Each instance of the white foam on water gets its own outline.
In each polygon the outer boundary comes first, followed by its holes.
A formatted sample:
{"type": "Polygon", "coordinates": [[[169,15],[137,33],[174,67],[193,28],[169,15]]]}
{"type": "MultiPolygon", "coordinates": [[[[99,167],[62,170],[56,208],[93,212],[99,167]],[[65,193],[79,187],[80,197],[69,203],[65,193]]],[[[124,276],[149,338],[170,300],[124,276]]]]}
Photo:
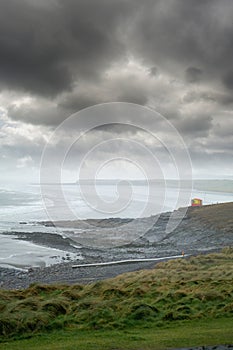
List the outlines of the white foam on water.
{"type": "Polygon", "coordinates": [[[0,234],[0,240],[1,244],[0,253],[0,266],[5,267],[29,268],[30,267],[42,267],[47,266],[67,260],[68,256],[71,260],[77,259],[81,260],[82,258],[81,254],[72,253],[52,248],[36,245],[30,242],[18,240],[16,236],[11,235],[11,236],[0,234]]]}

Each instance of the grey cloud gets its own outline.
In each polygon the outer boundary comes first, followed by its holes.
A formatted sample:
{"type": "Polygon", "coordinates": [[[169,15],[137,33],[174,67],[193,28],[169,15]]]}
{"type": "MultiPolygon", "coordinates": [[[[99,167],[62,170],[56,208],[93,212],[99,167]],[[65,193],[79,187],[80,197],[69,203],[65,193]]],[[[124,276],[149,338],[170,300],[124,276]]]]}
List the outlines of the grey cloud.
{"type": "Polygon", "coordinates": [[[184,135],[193,135],[193,137],[207,137],[210,131],[213,127],[213,119],[211,116],[207,116],[203,115],[203,116],[194,117],[190,117],[184,118],[175,123],[179,131],[184,135]]]}
{"type": "MultiPolygon", "coordinates": [[[[232,134],[233,126],[233,114],[231,114],[226,116],[225,117],[225,123],[221,123],[220,121],[215,124],[213,129],[214,133],[214,135],[218,137],[221,141],[221,145],[224,146],[222,149],[225,147],[225,149],[230,149],[232,152],[233,138],[233,132],[232,134]]],[[[223,119],[224,117],[225,116],[221,115],[219,117],[223,119]]]]}
{"type": "Polygon", "coordinates": [[[74,113],[80,110],[97,104],[113,102],[124,102],[133,103],[141,105],[146,105],[148,101],[149,97],[149,93],[148,89],[143,82],[138,79],[129,75],[119,79],[113,82],[108,80],[102,80],[102,85],[93,88],[92,84],[86,86],[85,82],[82,87],[78,88],[71,93],[66,94],[59,99],[58,103],[58,107],[74,113]]]}
{"type": "Polygon", "coordinates": [[[148,101],[148,96],[146,92],[143,88],[139,87],[135,87],[133,88],[128,90],[124,89],[122,89],[123,91],[117,96],[116,101],[121,102],[126,102],[133,103],[141,105],[146,105],[148,101]]]}
{"type": "Polygon", "coordinates": [[[71,0],[60,0],[49,2],[43,6],[38,6],[33,1],[2,0],[0,16],[0,86],[12,89],[18,89],[45,96],[53,96],[65,90],[72,89],[74,81],[80,77],[87,79],[98,79],[104,69],[123,54],[125,49],[116,32],[121,21],[131,9],[131,1],[117,1],[110,2],[105,0],[96,1],[84,0],[75,1],[71,0]]]}
{"type": "Polygon", "coordinates": [[[0,82],[3,87],[24,90],[32,92],[36,92],[44,95],[53,94],[64,88],[71,88],[70,74],[64,63],[65,52],[62,52],[59,41],[63,40],[56,35],[56,30],[52,24],[55,20],[53,10],[51,7],[39,9],[30,3],[23,1],[19,2],[14,0],[6,1],[1,1],[0,24],[0,29],[1,33],[0,40],[0,82]]]}
{"type": "Polygon", "coordinates": [[[104,83],[106,84],[107,94],[103,94],[105,93],[99,89],[92,89],[84,91],[80,91],[78,90],[64,96],[59,100],[59,107],[61,107],[71,111],[73,113],[77,111],[97,104],[111,102],[126,102],[133,103],[141,105],[146,105],[148,101],[148,92],[145,86],[138,84],[134,84],[134,79],[132,83],[127,79],[119,81],[115,85],[113,89],[108,82],[104,83]]]}
{"type": "Polygon", "coordinates": [[[228,91],[224,92],[218,92],[211,90],[210,91],[206,90],[192,90],[185,94],[184,98],[183,96],[183,101],[186,103],[190,103],[203,101],[208,102],[213,102],[223,106],[227,106],[233,103],[233,97],[228,91]]]}
{"type": "Polygon", "coordinates": [[[74,113],[85,108],[101,103],[108,102],[101,99],[103,98],[97,97],[94,93],[90,93],[86,92],[87,93],[75,94],[76,93],[69,94],[61,98],[59,102],[59,107],[63,109],[63,108],[71,113],[74,113]]]}
{"type": "MultiPolygon", "coordinates": [[[[231,90],[233,90],[233,70],[228,72],[227,72],[223,78],[223,82],[226,87],[231,90]]],[[[233,57],[232,58],[233,60],[233,57]]]]}
{"type": "MultiPolygon", "coordinates": [[[[32,104],[1,102],[1,107],[8,109],[8,117],[19,123],[34,124],[35,128],[45,125],[48,131],[58,125],[70,115],[82,109],[96,104],[115,101],[122,101],[150,106],[170,120],[192,147],[193,157],[207,159],[213,152],[218,160],[221,154],[224,159],[224,147],[229,156],[233,145],[230,136],[232,115],[223,115],[232,109],[233,69],[233,0],[188,0],[144,0],[97,0],[1,0],[0,9],[0,87],[3,91],[12,91],[16,94],[20,91],[18,101],[22,99],[23,95],[33,97],[32,104]],[[215,144],[211,138],[216,137],[215,144]]],[[[116,122],[132,122],[143,121],[146,131],[153,127],[159,132],[167,134],[160,123],[154,125],[138,114],[118,117],[109,115],[109,126],[96,129],[96,137],[124,135],[132,138],[137,136],[138,131],[133,128],[117,125],[116,122]]],[[[18,146],[14,143],[4,146],[15,150],[17,156],[23,157],[32,144],[16,138],[18,146]]],[[[87,140],[83,146],[84,150],[89,148],[91,141],[87,140]]],[[[101,124],[101,115],[96,117],[101,124]]],[[[14,138],[13,134],[8,137],[14,138]]]]}
{"type": "MultiPolygon", "coordinates": [[[[233,68],[233,44],[232,46],[233,34],[232,19],[233,13],[233,2],[228,0],[220,2],[216,0],[202,1],[187,1],[183,0],[167,1],[155,1],[157,2],[150,1],[150,6],[144,6],[141,15],[137,17],[137,21],[133,23],[134,27],[129,30],[131,42],[131,46],[135,53],[139,55],[150,64],[154,62],[168,72],[181,77],[183,71],[189,67],[195,67],[205,72],[205,79],[208,81],[216,80],[220,85],[222,80],[233,68]]],[[[192,69],[191,79],[197,78],[197,72],[192,69]]],[[[226,86],[231,88],[230,81],[226,86]]]]}
{"type": "Polygon", "coordinates": [[[48,126],[53,125],[57,125],[59,124],[70,115],[65,109],[59,108],[54,104],[50,103],[47,101],[41,101],[40,99],[32,104],[28,105],[22,105],[18,107],[14,105],[10,105],[8,108],[8,115],[12,120],[21,121],[27,123],[38,125],[46,125],[48,126]]]}
{"type": "Polygon", "coordinates": [[[197,82],[201,80],[202,72],[203,71],[199,69],[194,67],[190,67],[186,69],[185,74],[185,75],[187,82],[192,83],[193,83],[197,82]]]}
{"type": "Polygon", "coordinates": [[[209,170],[209,174],[211,174],[213,168],[216,172],[216,164],[218,164],[218,168],[217,170],[222,167],[224,173],[224,168],[227,167],[229,168],[230,163],[232,160],[232,154],[224,152],[225,151],[213,151],[209,152],[206,150],[202,148],[198,149],[195,149],[195,145],[193,145],[193,147],[190,151],[190,155],[191,155],[194,166],[197,165],[197,166],[200,170],[207,169],[209,170]],[[209,168],[211,165],[212,169],[210,168],[209,168]]]}
{"type": "Polygon", "coordinates": [[[149,69],[149,74],[153,77],[157,76],[158,72],[158,68],[154,66],[149,69]]]}
{"type": "Polygon", "coordinates": [[[120,137],[131,139],[134,135],[141,133],[145,138],[148,137],[148,133],[140,128],[134,125],[133,126],[133,121],[132,119],[132,124],[122,123],[123,122],[115,123],[113,122],[108,124],[102,125],[96,128],[95,127],[95,131],[99,132],[104,132],[103,137],[106,137],[106,134],[108,134],[110,139],[112,136],[113,138],[120,137]]]}
{"type": "MultiPolygon", "coordinates": [[[[32,1],[2,0],[0,16],[0,83],[3,88],[18,89],[45,96],[54,96],[64,91],[72,90],[76,81],[84,79],[97,85],[102,83],[102,79],[107,67],[130,54],[143,61],[150,69],[150,74],[155,77],[157,67],[161,68],[173,75],[182,77],[182,72],[186,71],[187,80],[193,82],[200,79],[201,71],[205,71],[205,79],[221,81],[228,89],[232,89],[233,53],[233,30],[232,26],[233,4],[232,0],[224,0],[220,2],[216,0],[194,1],[179,0],[157,1],[147,0],[142,3],[137,0],[115,0],[111,1],[103,0],[76,0],[32,1]]],[[[131,95],[122,100],[133,100],[131,95]]]]}
{"type": "MultiPolygon", "coordinates": [[[[48,2],[42,1],[37,2],[30,0],[2,0],[0,16],[0,84],[1,88],[18,89],[45,96],[54,96],[65,91],[72,91],[77,81],[86,81],[97,86],[102,86],[106,69],[116,62],[121,62],[128,54],[140,59],[146,66],[151,76],[155,77],[158,69],[162,68],[167,73],[181,78],[186,69],[186,81],[193,82],[200,80],[201,72],[205,71],[205,79],[216,80],[223,83],[228,89],[232,89],[233,53],[233,30],[231,23],[233,12],[233,1],[225,0],[220,2],[216,0],[194,1],[178,0],[158,1],[146,0],[143,4],[136,0],[115,0],[111,1],[103,0],[96,1],[92,0],[56,0],[48,2]]],[[[126,91],[121,94],[113,94],[116,100],[129,101],[143,104],[147,102],[148,96],[139,97],[135,88],[135,92],[126,91]]],[[[86,107],[92,99],[96,102],[96,97],[80,96],[77,106],[81,108],[86,107]]],[[[109,101],[109,97],[105,97],[100,101],[109,101]]]]}

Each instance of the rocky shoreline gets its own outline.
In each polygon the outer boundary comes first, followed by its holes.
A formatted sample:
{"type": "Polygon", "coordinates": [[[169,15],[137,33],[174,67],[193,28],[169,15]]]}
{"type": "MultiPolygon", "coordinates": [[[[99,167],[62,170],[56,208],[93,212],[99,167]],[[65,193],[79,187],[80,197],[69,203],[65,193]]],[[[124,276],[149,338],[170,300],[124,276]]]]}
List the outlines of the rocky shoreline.
{"type": "MultiPolygon", "coordinates": [[[[170,257],[158,258],[158,261],[144,261],[139,262],[134,260],[120,264],[114,264],[95,266],[86,266],[84,262],[80,264],[80,260],[61,263],[42,268],[30,268],[27,270],[19,270],[0,267],[0,289],[10,290],[27,288],[32,284],[85,284],[116,277],[121,274],[146,269],[151,269],[161,262],[170,260],[176,258],[172,256],[170,257]],[[72,267],[76,264],[80,266],[77,268],[72,267]]],[[[193,252],[193,255],[198,255],[200,252],[193,252]]],[[[209,250],[201,254],[209,254],[209,250]]],[[[211,252],[216,252],[219,250],[214,250],[211,252]]],[[[184,256],[184,258],[188,258],[188,256],[184,256]]]]}
{"type": "MultiPolygon", "coordinates": [[[[70,229],[68,235],[62,236],[58,234],[44,232],[12,232],[18,239],[32,242],[36,244],[58,249],[66,253],[62,263],[44,267],[25,267],[23,271],[14,268],[0,267],[0,289],[17,289],[26,288],[33,283],[49,284],[54,283],[88,283],[98,280],[114,277],[125,272],[151,268],[155,266],[156,262],[135,262],[118,265],[82,267],[75,269],[71,267],[75,264],[88,264],[121,260],[129,260],[149,258],[165,258],[180,255],[183,250],[186,256],[207,253],[221,250],[224,246],[233,246],[233,237],[232,233],[233,221],[232,217],[233,203],[227,203],[218,205],[206,206],[196,209],[189,208],[182,220],[172,232],[167,232],[166,227],[173,213],[162,213],[158,218],[152,217],[134,220],[128,219],[116,219],[90,220],[79,222],[64,222],[56,223],[65,229],[74,227],[74,233],[70,229]],[[114,232],[123,232],[126,238],[137,237],[126,244],[115,246],[106,247],[99,245],[90,247],[81,242],[86,233],[84,227],[91,224],[91,236],[93,240],[99,237],[99,233],[106,229],[105,233],[112,237],[114,232]],[[134,230],[139,230],[148,225],[149,229],[142,235],[134,230]],[[75,229],[80,229],[80,235],[75,233],[75,229]],[[77,260],[70,257],[75,252],[77,260]]],[[[55,223],[44,222],[43,224],[47,227],[55,223]]],[[[179,221],[179,209],[177,217],[179,221]]]]}
{"type": "MultiPolygon", "coordinates": [[[[74,262],[68,262],[60,264],[53,265],[43,268],[38,268],[30,269],[27,271],[23,271],[5,268],[0,268],[0,276],[1,280],[0,289],[25,289],[34,283],[43,284],[82,284],[91,283],[100,280],[111,278],[123,273],[135,271],[143,269],[149,269],[155,267],[155,262],[128,263],[120,265],[82,267],[78,268],[73,268],[74,262]]],[[[76,262],[80,264],[80,261],[76,262]]]]}

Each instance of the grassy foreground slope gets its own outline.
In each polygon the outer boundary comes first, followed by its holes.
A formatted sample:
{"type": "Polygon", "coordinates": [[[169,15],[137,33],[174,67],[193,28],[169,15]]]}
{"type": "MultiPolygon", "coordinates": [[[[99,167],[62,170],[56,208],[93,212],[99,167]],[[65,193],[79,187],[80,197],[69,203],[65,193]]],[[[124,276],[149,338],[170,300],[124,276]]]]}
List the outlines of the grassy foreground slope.
{"type": "Polygon", "coordinates": [[[86,349],[114,349],[113,343],[116,349],[152,349],[155,344],[161,348],[180,346],[226,343],[233,343],[233,249],[226,248],[220,253],[212,254],[174,260],[164,263],[157,264],[154,269],[121,275],[113,279],[102,281],[87,285],[60,286],[56,285],[51,286],[33,285],[28,289],[20,291],[0,291],[0,328],[1,340],[0,349],[86,349]],[[31,337],[33,339],[13,341],[13,339],[31,337]]]}
{"type": "Polygon", "coordinates": [[[232,339],[233,319],[216,319],[214,320],[201,320],[181,322],[181,321],[166,327],[160,328],[151,327],[149,328],[136,327],[126,330],[84,331],[79,331],[70,329],[61,331],[54,331],[48,334],[38,335],[27,339],[8,342],[0,344],[0,350],[93,350],[160,350],[189,347],[208,345],[213,347],[217,344],[232,344],[232,339]]]}

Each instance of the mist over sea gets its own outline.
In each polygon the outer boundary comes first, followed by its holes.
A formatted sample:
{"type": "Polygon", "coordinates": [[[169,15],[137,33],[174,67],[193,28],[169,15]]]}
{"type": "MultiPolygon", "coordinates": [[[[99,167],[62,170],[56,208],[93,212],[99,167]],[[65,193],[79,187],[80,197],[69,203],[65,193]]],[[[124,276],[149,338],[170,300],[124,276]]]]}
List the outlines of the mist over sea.
{"type": "MultiPolygon", "coordinates": [[[[102,180],[96,182],[95,189],[92,183],[72,184],[65,184],[61,186],[54,184],[43,185],[42,198],[40,184],[2,185],[0,189],[0,265],[9,267],[32,266],[45,266],[63,261],[67,256],[67,251],[52,248],[45,245],[38,245],[31,242],[26,242],[17,237],[17,233],[26,233],[60,234],[63,238],[63,232],[55,227],[47,227],[41,224],[40,221],[67,220],[82,220],[94,218],[107,218],[111,217],[134,218],[154,215],[190,205],[191,198],[197,197],[202,199],[204,204],[211,204],[232,201],[233,191],[233,180],[217,180],[209,181],[201,180],[195,181],[192,191],[186,183],[181,186],[177,181],[170,181],[162,182],[156,181],[149,183],[142,181],[123,182],[117,185],[114,181],[107,181],[102,180]],[[106,204],[106,208],[111,208],[111,204],[122,198],[116,210],[98,210],[97,197],[106,204]]],[[[69,253],[69,258],[74,259],[78,258],[82,259],[81,253],[69,253]]]]}

